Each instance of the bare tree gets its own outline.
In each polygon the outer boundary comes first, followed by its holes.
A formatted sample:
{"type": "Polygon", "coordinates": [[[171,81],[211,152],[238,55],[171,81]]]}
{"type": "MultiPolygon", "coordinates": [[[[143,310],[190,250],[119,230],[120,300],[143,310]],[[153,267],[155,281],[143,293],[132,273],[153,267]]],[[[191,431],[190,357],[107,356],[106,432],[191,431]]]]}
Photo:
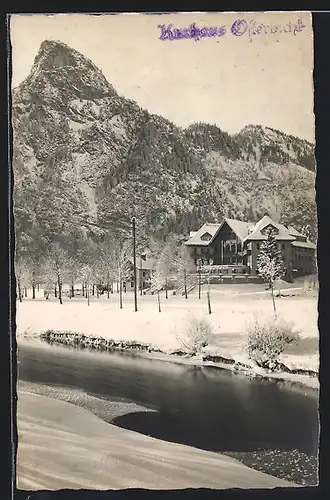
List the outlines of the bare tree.
{"type": "Polygon", "coordinates": [[[195,276],[195,267],[192,259],[186,247],[182,245],[179,251],[179,254],[176,260],[176,266],[179,284],[180,282],[183,287],[184,291],[184,295],[187,300],[188,297],[188,289],[189,285],[193,285],[193,278],[197,276],[195,276]]]}
{"type": "Polygon", "coordinates": [[[26,269],[26,263],[24,259],[15,255],[15,271],[17,287],[19,301],[22,302],[22,289],[24,286],[25,279],[27,270],[26,269]]]}
{"type": "Polygon", "coordinates": [[[117,281],[119,285],[119,305],[122,310],[123,307],[123,281],[131,277],[131,268],[130,264],[129,259],[131,255],[130,248],[130,241],[128,240],[118,239],[115,245],[114,250],[114,263],[116,267],[117,271],[117,281]]]}
{"type": "Polygon", "coordinates": [[[112,290],[110,283],[114,282],[116,274],[116,264],[115,259],[116,255],[115,248],[115,241],[111,238],[107,238],[103,243],[100,248],[100,261],[101,273],[103,278],[102,281],[104,281],[106,285],[107,293],[107,298],[110,299],[110,289],[112,290]]]}
{"type": "Polygon", "coordinates": [[[41,269],[41,279],[44,291],[44,297],[47,301],[48,300],[55,281],[56,281],[56,273],[55,273],[53,260],[49,254],[46,254],[42,262],[41,269]]]}
{"type": "Polygon", "coordinates": [[[201,295],[202,281],[201,277],[202,271],[202,265],[203,267],[202,259],[198,259],[197,264],[198,282],[198,298],[201,299],[201,295]]]}
{"type": "Polygon", "coordinates": [[[211,274],[213,262],[213,259],[209,259],[208,262],[208,264],[202,267],[202,270],[207,274],[208,280],[207,302],[208,306],[208,313],[210,314],[212,313],[211,304],[211,292],[210,294],[211,289],[210,285],[211,279],[211,274]]]}
{"type": "Polygon", "coordinates": [[[165,241],[157,241],[153,240],[150,246],[151,254],[155,259],[157,263],[156,265],[159,269],[164,279],[162,286],[165,290],[165,298],[168,299],[168,291],[170,278],[176,274],[177,270],[181,263],[177,255],[178,251],[178,246],[177,241],[173,238],[169,238],[165,241]]]}
{"type": "Polygon", "coordinates": [[[58,298],[61,305],[63,304],[62,294],[63,280],[63,276],[68,257],[66,252],[57,241],[50,244],[48,251],[48,254],[46,258],[48,262],[49,270],[49,277],[54,276],[56,281],[55,281],[58,288],[58,298]]]}
{"type": "Polygon", "coordinates": [[[81,275],[83,279],[85,285],[85,289],[88,307],[90,304],[90,288],[93,277],[92,267],[88,264],[84,264],[81,269],[81,275]]]}
{"type": "Polygon", "coordinates": [[[163,267],[163,263],[161,259],[159,259],[155,268],[152,273],[151,277],[152,285],[156,288],[158,304],[158,309],[160,313],[161,311],[160,294],[160,292],[164,287],[166,283],[166,274],[163,267]]]}
{"type": "Polygon", "coordinates": [[[70,286],[70,297],[73,298],[75,297],[75,284],[81,277],[80,268],[81,270],[81,262],[76,258],[72,257],[68,257],[66,264],[67,271],[67,275],[69,280],[70,286]]]}

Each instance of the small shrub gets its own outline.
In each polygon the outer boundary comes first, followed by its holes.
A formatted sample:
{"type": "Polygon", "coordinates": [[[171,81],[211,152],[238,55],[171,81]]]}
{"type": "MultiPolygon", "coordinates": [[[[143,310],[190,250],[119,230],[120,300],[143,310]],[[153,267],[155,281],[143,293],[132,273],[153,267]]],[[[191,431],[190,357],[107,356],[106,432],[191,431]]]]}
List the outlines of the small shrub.
{"type": "Polygon", "coordinates": [[[193,317],[188,320],[186,328],[182,335],[176,332],[176,337],[182,348],[185,353],[191,356],[201,354],[203,348],[207,346],[209,337],[213,332],[211,326],[207,320],[203,318],[199,319],[193,317]]]}
{"type": "Polygon", "coordinates": [[[286,346],[294,342],[298,342],[299,338],[299,331],[295,330],[292,324],[277,319],[269,321],[262,321],[255,319],[248,328],[248,350],[249,358],[256,362],[258,366],[272,370],[274,370],[278,365],[277,361],[278,357],[284,350],[286,346]]]}

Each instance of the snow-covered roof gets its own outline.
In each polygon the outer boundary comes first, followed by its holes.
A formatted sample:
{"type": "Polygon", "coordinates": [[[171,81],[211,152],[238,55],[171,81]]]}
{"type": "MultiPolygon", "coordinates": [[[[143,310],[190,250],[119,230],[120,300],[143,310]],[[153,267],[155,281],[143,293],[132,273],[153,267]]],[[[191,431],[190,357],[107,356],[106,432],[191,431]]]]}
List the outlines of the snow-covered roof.
{"type": "Polygon", "coordinates": [[[316,245],[313,243],[309,241],[293,241],[292,244],[293,247],[305,248],[314,249],[314,250],[316,249],[316,245]]]}
{"type": "Polygon", "coordinates": [[[295,246],[299,246],[309,248],[316,248],[313,243],[301,241],[295,241],[297,237],[304,238],[304,236],[291,226],[287,227],[280,223],[276,222],[266,215],[260,220],[256,224],[244,221],[228,218],[224,218],[221,224],[217,223],[206,223],[197,231],[190,232],[190,238],[185,244],[189,246],[207,246],[214,241],[216,236],[225,223],[226,223],[242,242],[253,241],[260,241],[265,240],[264,230],[270,225],[275,228],[275,239],[279,241],[287,241],[294,242],[295,246]]]}
{"type": "Polygon", "coordinates": [[[306,238],[305,235],[304,235],[298,231],[293,227],[292,226],[288,226],[287,229],[290,235],[295,236],[306,238]]]}
{"type": "Polygon", "coordinates": [[[186,243],[186,245],[199,246],[208,246],[210,242],[214,239],[215,234],[216,235],[222,224],[216,223],[205,223],[186,243]],[[211,239],[206,239],[204,240],[200,238],[207,234],[211,235],[211,239]]]}
{"type": "Polygon", "coordinates": [[[223,222],[224,225],[225,221],[233,231],[242,241],[248,236],[249,232],[254,226],[252,223],[244,221],[233,219],[225,218],[223,222]]]}
{"type": "Polygon", "coordinates": [[[254,229],[245,239],[245,241],[260,240],[264,240],[265,238],[263,231],[266,227],[270,225],[274,227],[278,231],[274,236],[276,240],[285,241],[285,240],[290,241],[294,241],[295,237],[291,235],[286,227],[282,224],[273,221],[270,217],[266,215],[255,225],[254,229]]]}

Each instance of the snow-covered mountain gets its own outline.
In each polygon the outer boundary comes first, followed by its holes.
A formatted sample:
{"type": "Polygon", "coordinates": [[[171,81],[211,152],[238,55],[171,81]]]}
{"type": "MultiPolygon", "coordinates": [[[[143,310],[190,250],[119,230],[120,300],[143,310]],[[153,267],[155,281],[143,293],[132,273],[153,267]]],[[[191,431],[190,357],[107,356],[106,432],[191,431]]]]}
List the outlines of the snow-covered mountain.
{"type": "Polygon", "coordinates": [[[15,212],[16,232],[20,234],[21,245],[71,233],[81,228],[93,232],[99,226],[106,227],[108,223],[124,224],[133,213],[142,221],[148,235],[156,238],[171,233],[186,235],[204,223],[220,220],[224,217],[258,219],[267,213],[285,223],[290,223],[300,229],[308,223],[316,230],[315,179],[314,148],[311,143],[267,127],[247,125],[239,134],[230,135],[213,125],[201,123],[182,129],[160,116],[150,114],[136,103],[119,95],[97,67],[80,53],[60,42],[46,40],[41,45],[30,74],[12,93],[12,120],[14,136],[13,166],[15,181],[15,212]]]}

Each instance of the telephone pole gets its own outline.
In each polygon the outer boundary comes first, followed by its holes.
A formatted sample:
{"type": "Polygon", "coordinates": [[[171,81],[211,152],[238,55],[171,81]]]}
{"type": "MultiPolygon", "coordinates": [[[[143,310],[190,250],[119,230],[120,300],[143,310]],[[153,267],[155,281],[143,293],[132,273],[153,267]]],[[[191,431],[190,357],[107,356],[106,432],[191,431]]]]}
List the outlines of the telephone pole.
{"type": "Polygon", "coordinates": [[[136,224],[135,217],[133,217],[132,223],[133,243],[133,261],[134,281],[134,298],[135,312],[138,310],[137,305],[137,276],[136,255],[136,224]]]}
{"type": "Polygon", "coordinates": [[[199,258],[198,263],[198,298],[201,299],[201,261],[199,258]]]}

